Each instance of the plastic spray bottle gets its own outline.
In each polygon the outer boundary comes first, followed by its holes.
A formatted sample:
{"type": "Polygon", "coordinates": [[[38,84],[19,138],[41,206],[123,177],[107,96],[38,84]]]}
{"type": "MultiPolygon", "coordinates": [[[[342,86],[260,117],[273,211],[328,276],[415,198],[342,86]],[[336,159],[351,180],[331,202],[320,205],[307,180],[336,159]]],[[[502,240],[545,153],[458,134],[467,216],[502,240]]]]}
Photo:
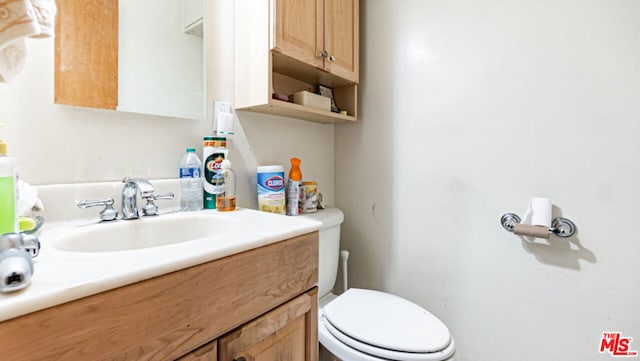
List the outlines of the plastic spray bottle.
{"type": "Polygon", "coordinates": [[[291,168],[289,173],[289,177],[286,190],[287,196],[286,211],[286,215],[293,216],[299,215],[299,211],[301,203],[301,193],[302,173],[300,167],[301,160],[295,157],[290,159],[291,164],[291,168]]]}
{"type": "Polygon", "coordinates": [[[217,172],[218,174],[217,180],[222,183],[222,192],[216,195],[216,209],[219,211],[232,211],[236,209],[236,177],[235,173],[231,167],[231,163],[228,159],[224,159],[221,164],[220,170],[217,172]]]}

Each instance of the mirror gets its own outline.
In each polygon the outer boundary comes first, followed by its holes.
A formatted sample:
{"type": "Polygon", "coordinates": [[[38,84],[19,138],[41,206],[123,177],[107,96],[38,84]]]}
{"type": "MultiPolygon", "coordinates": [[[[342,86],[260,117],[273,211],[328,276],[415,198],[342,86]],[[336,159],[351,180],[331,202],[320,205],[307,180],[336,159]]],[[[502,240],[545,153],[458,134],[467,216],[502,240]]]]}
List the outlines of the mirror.
{"type": "Polygon", "coordinates": [[[202,32],[204,17],[204,0],[94,0],[89,3],[70,0],[57,0],[58,12],[56,26],[55,103],[191,119],[203,119],[205,110],[204,47],[202,32]]]}

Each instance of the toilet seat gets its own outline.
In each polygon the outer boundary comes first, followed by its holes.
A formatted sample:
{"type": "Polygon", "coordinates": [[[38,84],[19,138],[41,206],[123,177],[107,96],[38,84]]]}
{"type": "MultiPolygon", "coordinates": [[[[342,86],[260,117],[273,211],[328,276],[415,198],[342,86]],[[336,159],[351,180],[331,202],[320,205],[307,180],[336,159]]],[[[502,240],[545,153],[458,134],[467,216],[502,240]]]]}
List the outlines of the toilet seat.
{"type": "Polygon", "coordinates": [[[339,357],[348,360],[381,360],[424,361],[447,360],[454,354],[455,345],[446,325],[430,313],[419,306],[404,299],[387,293],[370,290],[350,289],[330,302],[320,311],[319,332],[320,341],[327,349],[339,357]]]}

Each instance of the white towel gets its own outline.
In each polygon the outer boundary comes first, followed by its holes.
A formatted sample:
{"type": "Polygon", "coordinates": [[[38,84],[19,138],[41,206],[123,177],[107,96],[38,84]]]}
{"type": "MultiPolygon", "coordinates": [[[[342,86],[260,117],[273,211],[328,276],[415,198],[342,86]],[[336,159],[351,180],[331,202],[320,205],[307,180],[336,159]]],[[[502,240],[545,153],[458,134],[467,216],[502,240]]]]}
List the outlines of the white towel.
{"type": "Polygon", "coordinates": [[[54,36],[55,30],[54,24],[55,16],[57,8],[56,7],[55,0],[30,0],[32,5],[39,25],[39,33],[31,36],[37,38],[50,37],[54,36]]]}
{"type": "Polygon", "coordinates": [[[7,82],[14,78],[23,67],[26,61],[26,52],[25,39],[28,37],[48,37],[54,35],[54,22],[56,10],[55,0],[0,0],[0,81],[7,82]]]}
{"type": "Polygon", "coordinates": [[[18,201],[17,210],[19,216],[30,216],[32,210],[39,211],[45,210],[42,202],[38,196],[37,189],[29,184],[25,182],[18,178],[17,190],[18,188],[18,201]]]}

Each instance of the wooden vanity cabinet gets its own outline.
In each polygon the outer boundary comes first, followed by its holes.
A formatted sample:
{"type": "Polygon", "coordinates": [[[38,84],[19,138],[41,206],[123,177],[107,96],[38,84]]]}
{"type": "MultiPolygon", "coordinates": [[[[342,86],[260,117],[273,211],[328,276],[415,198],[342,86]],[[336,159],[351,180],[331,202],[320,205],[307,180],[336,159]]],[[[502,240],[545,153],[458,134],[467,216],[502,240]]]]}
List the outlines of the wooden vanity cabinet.
{"type": "Polygon", "coordinates": [[[230,361],[246,355],[246,360],[265,360],[317,361],[317,342],[318,231],[237,254],[35,312],[0,323],[0,336],[3,361],[62,360],[131,360],[230,361]]]}
{"type": "Polygon", "coordinates": [[[256,319],[180,358],[176,361],[235,361],[244,359],[248,361],[316,361],[318,356],[317,327],[317,288],[294,299],[256,319]]]}

